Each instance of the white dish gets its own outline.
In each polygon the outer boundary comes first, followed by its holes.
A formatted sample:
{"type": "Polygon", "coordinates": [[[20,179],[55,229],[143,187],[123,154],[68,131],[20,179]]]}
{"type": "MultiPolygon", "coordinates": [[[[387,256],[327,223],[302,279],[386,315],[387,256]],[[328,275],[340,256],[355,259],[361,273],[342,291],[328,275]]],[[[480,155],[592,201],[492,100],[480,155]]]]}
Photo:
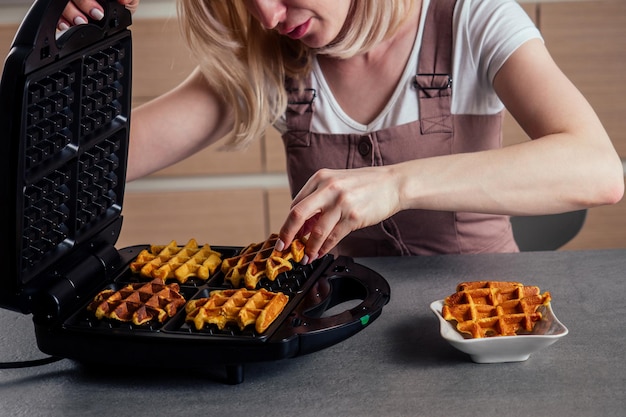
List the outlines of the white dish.
{"type": "Polygon", "coordinates": [[[555,316],[549,304],[541,309],[543,316],[542,320],[537,322],[532,332],[527,334],[521,334],[514,336],[502,336],[482,338],[466,338],[457,330],[454,322],[446,321],[442,315],[443,300],[438,300],[431,303],[430,307],[440,321],[440,335],[455,348],[468,354],[474,362],[483,363],[517,362],[527,360],[531,354],[554,343],[562,337],[568,334],[568,330],[555,316]]]}

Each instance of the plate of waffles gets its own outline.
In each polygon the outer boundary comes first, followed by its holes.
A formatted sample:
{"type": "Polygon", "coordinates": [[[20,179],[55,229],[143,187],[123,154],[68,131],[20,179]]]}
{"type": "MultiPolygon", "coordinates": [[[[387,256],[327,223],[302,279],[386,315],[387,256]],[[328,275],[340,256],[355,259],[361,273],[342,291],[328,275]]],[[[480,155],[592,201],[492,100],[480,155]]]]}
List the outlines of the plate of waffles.
{"type": "Polygon", "coordinates": [[[443,299],[432,302],[430,308],[439,320],[441,336],[455,348],[469,355],[472,361],[479,363],[519,362],[527,360],[533,353],[551,345],[567,334],[568,330],[559,320],[552,310],[550,292],[541,293],[537,286],[526,286],[517,282],[478,281],[461,283],[457,287],[457,292],[443,299]]]}

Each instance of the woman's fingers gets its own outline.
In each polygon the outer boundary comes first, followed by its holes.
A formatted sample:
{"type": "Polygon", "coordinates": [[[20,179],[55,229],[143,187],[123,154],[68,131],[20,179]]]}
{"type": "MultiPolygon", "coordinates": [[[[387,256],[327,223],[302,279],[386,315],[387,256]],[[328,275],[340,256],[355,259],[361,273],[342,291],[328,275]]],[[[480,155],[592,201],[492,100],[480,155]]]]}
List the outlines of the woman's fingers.
{"type": "Polygon", "coordinates": [[[58,29],[62,31],[67,29],[72,26],[88,23],[89,18],[96,20],[100,20],[105,16],[102,8],[98,2],[94,0],[73,0],[68,2],[57,25],[58,29]]]}
{"type": "Polygon", "coordinates": [[[353,225],[350,219],[344,216],[343,211],[351,212],[351,208],[346,206],[346,193],[337,182],[337,171],[321,170],[312,177],[305,185],[294,199],[290,212],[279,234],[281,239],[280,245],[288,245],[295,237],[306,237],[305,252],[309,263],[330,251],[336,244],[352,230],[353,225]]]}
{"type": "Polygon", "coordinates": [[[57,28],[62,31],[67,29],[71,26],[87,22],[85,15],[78,9],[74,3],[70,1],[67,4],[58,23],[57,24],[57,28]]]}
{"type": "Polygon", "coordinates": [[[128,9],[132,12],[135,12],[139,4],[140,0],[118,0],[119,3],[125,5],[127,9],[128,9]]]}
{"type": "Polygon", "coordinates": [[[281,243],[277,246],[290,244],[295,237],[307,236],[305,252],[310,261],[329,252],[345,237],[353,231],[380,222],[397,212],[400,206],[400,202],[392,170],[382,167],[369,167],[349,170],[339,170],[321,169],[313,175],[294,199],[290,212],[280,231],[281,243]]]}
{"type": "MultiPolygon", "coordinates": [[[[326,215],[319,214],[305,221],[301,228],[291,238],[289,233],[280,233],[281,239],[276,248],[280,250],[290,244],[284,242],[290,242],[295,238],[303,238],[305,241],[305,257],[302,262],[306,264],[314,261],[325,254],[336,245],[328,242],[329,231],[332,231],[336,223],[332,215],[324,214],[326,215]]],[[[335,240],[330,239],[331,243],[335,240]]]]}
{"type": "MultiPolygon", "coordinates": [[[[69,29],[72,26],[88,23],[89,19],[98,21],[104,18],[104,12],[102,6],[95,0],[70,0],[67,4],[57,25],[57,28],[62,31],[69,29]]],[[[131,12],[135,11],[139,3],[139,0],[118,0],[119,3],[126,6],[131,12]]]]}
{"type": "Polygon", "coordinates": [[[351,225],[342,219],[340,210],[334,210],[328,213],[325,213],[317,217],[315,224],[311,224],[311,231],[307,240],[305,252],[309,255],[309,261],[311,262],[327,253],[335,247],[346,235],[352,231],[351,225]]]}

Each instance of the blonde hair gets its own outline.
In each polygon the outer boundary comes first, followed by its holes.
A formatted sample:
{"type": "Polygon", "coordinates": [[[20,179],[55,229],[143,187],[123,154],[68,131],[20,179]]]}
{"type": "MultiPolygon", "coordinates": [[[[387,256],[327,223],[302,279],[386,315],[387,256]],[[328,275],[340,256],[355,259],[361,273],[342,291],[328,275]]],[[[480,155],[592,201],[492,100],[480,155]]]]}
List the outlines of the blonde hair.
{"type": "Polygon", "coordinates": [[[284,84],[287,77],[293,78],[301,87],[306,77],[310,72],[314,54],[324,54],[343,59],[365,52],[395,32],[409,13],[414,0],[353,0],[347,21],[338,37],[332,44],[320,49],[312,49],[301,43],[280,35],[274,30],[267,30],[247,11],[243,0],[178,0],[178,13],[183,36],[199,64],[200,69],[216,93],[233,108],[234,124],[224,148],[234,149],[242,148],[258,137],[285,112],[287,104],[287,94],[284,84]]]}

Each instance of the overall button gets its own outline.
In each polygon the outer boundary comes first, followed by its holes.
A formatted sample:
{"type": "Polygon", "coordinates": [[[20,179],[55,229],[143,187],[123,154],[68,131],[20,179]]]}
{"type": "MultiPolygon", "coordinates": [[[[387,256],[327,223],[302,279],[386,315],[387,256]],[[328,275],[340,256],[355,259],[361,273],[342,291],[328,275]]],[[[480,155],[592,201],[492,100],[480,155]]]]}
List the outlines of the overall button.
{"type": "Polygon", "coordinates": [[[367,155],[371,152],[372,148],[369,138],[366,137],[362,139],[361,140],[358,145],[358,151],[362,156],[366,156],[367,155]]]}

